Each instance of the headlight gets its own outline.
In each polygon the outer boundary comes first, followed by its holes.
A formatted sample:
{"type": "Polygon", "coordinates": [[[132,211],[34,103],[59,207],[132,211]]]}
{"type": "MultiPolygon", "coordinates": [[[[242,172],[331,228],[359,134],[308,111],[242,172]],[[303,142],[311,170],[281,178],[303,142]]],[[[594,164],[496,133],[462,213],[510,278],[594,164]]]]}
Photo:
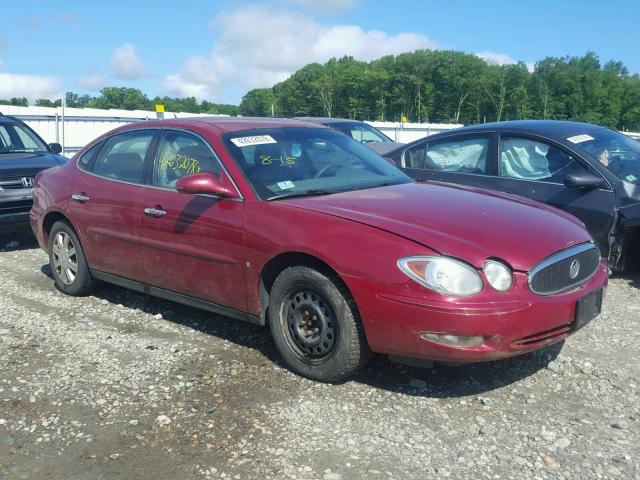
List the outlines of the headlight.
{"type": "Polygon", "coordinates": [[[512,284],[512,274],[510,269],[502,263],[494,260],[489,260],[485,262],[483,270],[488,282],[495,290],[502,291],[506,291],[510,289],[512,284]]]}
{"type": "Polygon", "coordinates": [[[476,270],[463,262],[448,257],[419,256],[404,258],[398,261],[398,267],[407,275],[414,280],[432,290],[445,294],[465,297],[477,294],[482,290],[483,283],[476,270]]]}

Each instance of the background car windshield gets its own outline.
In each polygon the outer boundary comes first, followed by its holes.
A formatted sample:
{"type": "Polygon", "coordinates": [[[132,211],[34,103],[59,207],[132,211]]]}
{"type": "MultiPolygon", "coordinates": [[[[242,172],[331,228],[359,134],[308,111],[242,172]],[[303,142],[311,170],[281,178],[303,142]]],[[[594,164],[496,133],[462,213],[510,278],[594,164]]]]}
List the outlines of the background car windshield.
{"type": "Polygon", "coordinates": [[[588,134],[574,136],[567,139],[574,143],[576,147],[588,153],[594,157],[619,177],[631,183],[640,184],[640,142],[637,141],[623,134],[606,129],[602,129],[588,134]]]}
{"type": "Polygon", "coordinates": [[[5,153],[27,152],[31,153],[36,152],[46,152],[47,148],[45,144],[39,140],[37,136],[28,129],[21,125],[16,123],[0,124],[0,154],[5,153]]]}
{"type": "Polygon", "coordinates": [[[361,143],[378,142],[390,142],[390,139],[376,129],[365,123],[356,122],[352,123],[344,122],[333,123],[328,125],[350,136],[355,140],[361,143]]]}
{"type": "Polygon", "coordinates": [[[377,187],[387,185],[412,182],[405,174],[372,151],[349,137],[328,129],[320,128],[279,128],[234,132],[225,135],[225,144],[259,197],[265,199],[285,195],[311,194],[315,191],[323,193],[331,193],[377,187]]]}

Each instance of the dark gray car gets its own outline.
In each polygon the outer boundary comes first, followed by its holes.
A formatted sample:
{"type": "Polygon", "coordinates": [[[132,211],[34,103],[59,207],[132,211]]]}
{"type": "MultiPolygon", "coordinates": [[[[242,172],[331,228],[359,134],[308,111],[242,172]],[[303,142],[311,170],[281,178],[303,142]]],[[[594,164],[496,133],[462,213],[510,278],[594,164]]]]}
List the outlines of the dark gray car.
{"type": "Polygon", "coordinates": [[[62,164],[66,161],[65,157],[57,154],[62,150],[59,144],[47,144],[29,127],[23,122],[15,117],[5,116],[0,113],[0,231],[11,230],[29,225],[29,214],[33,201],[33,180],[36,174],[45,169],[62,164]]]}
{"type": "Polygon", "coordinates": [[[640,143],[618,132],[594,125],[576,122],[527,120],[502,122],[466,127],[435,135],[401,146],[385,154],[414,179],[441,181],[497,190],[522,196],[549,204],[572,214],[583,221],[604,255],[608,256],[612,270],[623,271],[633,266],[640,266],[640,143]]]}
{"type": "Polygon", "coordinates": [[[327,126],[339,131],[370,148],[380,155],[384,155],[388,152],[402,145],[394,141],[378,129],[364,122],[356,120],[327,117],[296,117],[296,119],[312,122],[327,126]]]}

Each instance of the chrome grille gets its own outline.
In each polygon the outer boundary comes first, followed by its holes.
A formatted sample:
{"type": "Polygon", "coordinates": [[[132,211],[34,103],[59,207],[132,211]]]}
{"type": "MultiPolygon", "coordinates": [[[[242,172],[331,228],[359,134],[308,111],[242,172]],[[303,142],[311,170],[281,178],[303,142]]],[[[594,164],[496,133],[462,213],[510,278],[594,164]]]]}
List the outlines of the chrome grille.
{"type": "Polygon", "coordinates": [[[535,266],[529,274],[529,285],[532,292],[542,295],[551,295],[570,290],[583,283],[596,273],[600,263],[600,250],[591,243],[585,243],[561,251],[545,259],[535,266]]]}
{"type": "Polygon", "coordinates": [[[0,190],[8,190],[19,189],[32,188],[33,184],[33,177],[14,177],[10,178],[0,178],[0,190]]]}

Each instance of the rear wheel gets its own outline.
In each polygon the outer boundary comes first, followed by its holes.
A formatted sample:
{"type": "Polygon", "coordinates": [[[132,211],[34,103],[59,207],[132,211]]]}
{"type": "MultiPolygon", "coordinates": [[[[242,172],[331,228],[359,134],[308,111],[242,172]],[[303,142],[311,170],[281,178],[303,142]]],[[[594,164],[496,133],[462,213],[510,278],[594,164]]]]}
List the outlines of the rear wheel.
{"type": "Polygon", "coordinates": [[[366,363],[370,354],[354,300],[338,278],[326,275],[309,267],[298,266],[285,269],[276,279],[271,290],[269,304],[269,322],[276,347],[289,368],[299,374],[312,379],[325,382],[333,382],[342,380],[353,374],[366,363]]]}
{"type": "Polygon", "coordinates": [[[93,281],[80,242],[72,227],[66,221],[58,221],[53,225],[49,234],[49,255],[51,272],[54,278],[56,287],[61,291],[69,295],[78,296],[88,295],[93,290],[93,281]]]}

